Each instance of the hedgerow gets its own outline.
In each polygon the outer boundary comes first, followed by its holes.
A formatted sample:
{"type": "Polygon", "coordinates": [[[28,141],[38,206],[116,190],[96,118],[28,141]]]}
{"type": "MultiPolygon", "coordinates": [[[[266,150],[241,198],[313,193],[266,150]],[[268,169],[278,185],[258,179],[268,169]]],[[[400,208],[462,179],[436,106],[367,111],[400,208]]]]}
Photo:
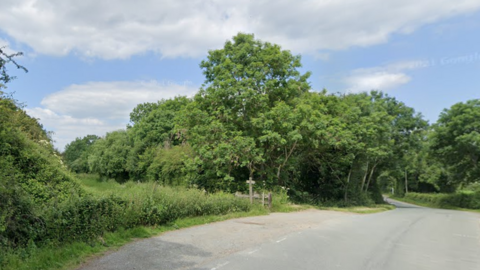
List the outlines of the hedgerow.
{"type": "Polygon", "coordinates": [[[404,198],[410,201],[422,203],[437,207],[444,208],[457,208],[476,209],[480,209],[480,192],[460,192],[449,194],[442,194],[410,193],[406,194],[404,198]]]}

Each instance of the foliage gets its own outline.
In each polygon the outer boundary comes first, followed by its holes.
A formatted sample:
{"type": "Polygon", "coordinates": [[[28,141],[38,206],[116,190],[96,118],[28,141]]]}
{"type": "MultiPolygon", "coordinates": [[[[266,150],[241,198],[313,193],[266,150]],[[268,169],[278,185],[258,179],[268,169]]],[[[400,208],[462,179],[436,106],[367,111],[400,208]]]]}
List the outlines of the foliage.
{"type": "Polygon", "coordinates": [[[477,99],[453,105],[450,109],[446,109],[441,113],[437,123],[434,127],[434,132],[432,138],[432,143],[431,147],[434,154],[444,167],[448,168],[449,172],[454,176],[452,179],[457,185],[471,183],[480,180],[480,100],[477,99]]]}
{"type": "MultiPolygon", "coordinates": [[[[223,48],[210,51],[200,66],[205,76],[205,81],[198,93],[191,99],[182,97],[150,103],[139,104],[131,113],[130,124],[125,131],[116,131],[95,142],[82,160],[88,160],[89,172],[97,172],[104,178],[115,178],[119,183],[131,179],[138,181],[158,181],[165,185],[196,187],[210,191],[234,192],[247,190],[246,180],[252,177],[263,188],[273,189],[283,187],[293,201],[329,205],[369,205],[382,202],[381,192],[392,191],[398,196],[414,192],[453,192],[458,188],[478,181],[477,138],[478,101],[470,101],[463,105],[456,105],[444,112],[438,124],[432,129],[422,116],[403,103],[381,92],[336,94],[328,94],[326,90],[319,92],[310,92],[309,73],[300,73],[301,59],[277,45],[255,39],[254,35],[241,33],[226,42],[223,48]]],[[[80,162],[67,164],[73,171],[80,162]]]]}
{"type": "Polygon", "coordinates": [[[326,203],[342,201],[344,205],[366,205],[381,201],[381,189],[393,187],[400,193],[420,189],[425,181],[436,187],[440,186],[436,179],[426,179],[429,168],[425,141],[428,123],[410,107],[381,92],[353,94],[329,94],[325,91],[309,93],[308,72],[302,75],[300,59],[277,45],[255,39],[253,35],[240,33],[218,50],[212,50],[200,65],[205,76],[205,83],[193,99],[182,97],[137,105],[131,114],[131,124],[126,131],[117,131],[96,142],[88,156],[90,172],[96,172],[106,178],[111,177],[121,182],[127,179],[158,181],[164,184],[194,186],[211,191],[220,190],[228,192],[246,191],[245,180],[251,177],[267,188],[286,187],[293,200],[314,203],[326,203]]]}
{"type": "Polygon", "coordinates": [[[179,126],[187,131],[187,138],[201,161],[202,168],[205,179],[202,186],[212,189],[237,190],[239,181],[243,181],[249,177],[254,177],[270,184],[281,184],[280,176],[276,171],[281,171],[286,161],[276,157],[283,157],[285,149],[288,157],[290,152],[295,150],[295,144],[301,138],[297,132],[283,133],[289,127],[283,127],[282,133],[278,132],[281,128],[283,118],[292,113],[295,99],[307,91],[310,87],[307,81],[310,73],[302,74],[297,69],[301,67],[300,56],[294,56],[288,51],[281,50],[280,46],[255,40],[253,35],[239,34],[231,41],[227,41],[223,49],[210,51],[207,60],[202,61],[200,65],[206,78],[203,86],[184,112],[183,119],[179,126]],[[208,182],[213,178],[219,181],[208,182]]]}
{"type": "Polygon", "coordinates": [[[92,144],[101,138],[95,135],[88,135],[82,138],[77,138],[73,141],[65,146],[65,150],[63,154],[63,158],[66,164],[73,172],[80,173],[85,173],[89,171],[88,162],[88,157],[90,153],[89,151],[92,144]]]}
{"type": "Polygon", "coordinates": [[[437,194],[415,193],[412,192],[405,195],[404,199],[411,202],[417,202],[429,206],[443,208],[455,208],[476,209],[480,209],[480,192],[465,192],[447,193],[449,194],[441,193],[437,194]]]}
{"type": "Polygon", "coordinates": [[[131,115],[131,122],[136,123],[127,129],[132,147],[127,163],[127,168],[132,178],[138,180],[143,180],[147,174],[152,174],[146,171],[153,166],[158,168],[158,164],[153,164],[156,155],[157,148],[169,148],[182,143],[183,139],[180,131],[175,130],[175,126],[177,122],[178,115],[191,100],[185,97],[175,97],[174,99],[168,100],[161,100],[155,104],[149,103],[139,104],[133,111],[131,115]]]}
{"type": "MultiPolygon", "coordinates": [[[[1,269],[10,270],[17,270],[40,269],[50,270],[57,269],[74,269],[80,265],[91,256],[99,254],[103,252],[117,248],[135,239],[151,237],[163,232],[175,230],[182,228],[211,223],[228,219],[249,216],[266,214],[265,209],[255,208],[248,212],[235,212],[224,215],[210,215],[178,219],[165,225],[147,226],[139,226],[129,229],[120,228],[113,232],[107,232],[97,239],[88,241],[77,241],[58,244],[49,244],[38,246],[31,244],[24,248],[10,250],[0,253],[0,265],[1,269]]],[[[106,182],[100,182],[96,179],[94,179],[97,183],[104,184],[106,182]]],[[[113,181],[108,184],[113,184],[113,181]]]]}
{"type": "Polygon", "coordinates": [[[147,178],[150,180],[158,181],[164,185],[179,186],[177,185],[188,186],[192,184],[189,180],[189,161],[194,157],[194,153],[189,144],[185,144],[183,145],[177,145],[170,148],[158,147],[155,152],[155,156],[151,164],[147,170],[147,178]]]}
{"type": "Polygon", "coordinates": [[[40,215],[41,207],[48,205],[55,205],[64,201],[73,195],[81,196],[83,192],[75,181],[65,170],[58,155],[51,144],[47,134],[36,120],[31,118],[10,99],[4,97],[0,99],[0,212],[0,246],[13,247],[25,245],[30,241],[36,241],[44,237],[46,232],[45,221],[40,215]]]}
{"type": "MultiPolygon", "coordinates": [[[[8,71],[6,67],[9,63],[13,64],[17,69],[21,69],[25,71],[25,73],[29,71],[24,67],[16,62],[14,58],[23,55],[23,53],[19,52],[11,54],[9,54],[4,51],[5,47],[0,47],[0,89],[4,88],[6,84],[10,82],[12,80],[16,78],[11,76],[6,72],[8,71]]],[[[0,90],[0,94],[4,94],[1,92],[0,90]]]]}
{"type": "Polygon", "coordinates": [[[123,130],[108,132],[104,139],[97,140],[92,146],[90,150],[90,154],[88,157],[88,163],[90,171],[98,174],[104,178],[113,178],[121,182],[128,180],[129,176],[129,172],[127,168],[127,161],[131,148],[132,148],[127,131],[123,130]]]}
{"type": "Polygon", "coordinates": [[[157,225],[166,224],[180,218],[210,215],[221,215],[229,213],[249,211],[251,206],[247,201],[236,198],[232,195],[223,193],[207,194],[197,189],[175,188],[166,187],[153,183],[136,184],[130,181],[122,185],[111,182],[106,184],[107,189],[101,192],[97,191],[90,195],[79,197],[73,197],[52,209],[48,209],[43,214],[47,227],[47,239],[63,242],[83,240],[84,241],[94,240],[105,233],[117,230],[121,228],[131,228],[141,225],[157,225]]]}

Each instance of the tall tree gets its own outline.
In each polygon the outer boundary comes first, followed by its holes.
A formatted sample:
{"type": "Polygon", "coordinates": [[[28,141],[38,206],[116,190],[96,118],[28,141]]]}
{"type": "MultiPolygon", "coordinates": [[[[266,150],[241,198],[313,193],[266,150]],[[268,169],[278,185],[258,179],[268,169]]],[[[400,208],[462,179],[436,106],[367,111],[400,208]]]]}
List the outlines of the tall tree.
{"type": "Polygon", "coordinates": [[[97,139],[92,146],[88,158],[88,163],[90,171],[98,174],[102,177],[113,178],[120,182],[128,180],[130,175],[127,165],[127,160],[131,150],[131,143],[129,139],[127,131],[123,130],[119,130],[108,133],[105,138],[97,139]]]}
{"type": "Polygon", "coordinates": [[[465,184],[480,180],[480,99],[475,99],[462,103],[458,103],[454,105],[449,109],[445,109],[441,114],[436,125],[434,125],[434,130],[431,147],[435,154],[446,168],[450,171],[456,184],[465,184]]]}
{"type": "Polygon", "coordinates": [[[88,156],[90,148],[100,137],[93,135],[88,135],[82,138],[77,138],[73,141],[65,146],[65,150],[63,156],[65,163],[72,171],[79,173],[84,173],[89,172],[88,161],[88,156]]]}
{"type": "Polygon", "coordinates": [[[279,125],[295,118],[289,114],[293,111],[294,99],[311,89],[307,80],[310,73],[301,74],[297,69],[301,67],[300,56],[294,56],[288,51],[283,50],[277,45],[255,39],[253,35],[240,33],[231,41],[227,41],[223,49],[210,51],[206,60],[202,61],[200,65],[206,78],[203,86],[195,97],[195,102],[186,112],[186,125],[190,142],[206,166],[210,166],[216,170],[218,176],[228,181],[232,180],[232,170],[236,168],[244,168],[248,171],[247,175],[271,181],[280,179],[276,173],[284,167],[285,159],[278,164],[269,163],[270,149],[280,149],[283,159],[291,157],[290,152],[295,150],[295,142],[300,138],[295,134],[278,133],[279,125]]]}
{"type": "Polygon", "coordinates": [[[138,180],[143,180],[145,176],[148,167],[152,165],[157,148],[168,148],[181,143],[183,139],[180,134],[176,132],[175,127],[179,113],[187,104],[191,102],[191,99],[184,97],[177,97],[167,100],[161,100],[156,103],[148,103],[140,104],[135,108],[131,114],[131,122],[135,124],[127,130],[131,141],[132,149],[128,158],[127,165],[132,177],[138,180]]]}

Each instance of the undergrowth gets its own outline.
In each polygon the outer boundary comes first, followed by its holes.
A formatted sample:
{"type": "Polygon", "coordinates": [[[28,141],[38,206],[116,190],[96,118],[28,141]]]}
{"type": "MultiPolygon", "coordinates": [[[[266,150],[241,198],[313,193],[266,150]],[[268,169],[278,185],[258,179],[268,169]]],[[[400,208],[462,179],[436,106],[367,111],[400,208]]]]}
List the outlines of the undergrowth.
{"type": "MultiPolygon", "coordinates": [[[[201,190],[181,187],[171,187],[150,183],[127,182],[121,185],[113,180],[100,181],[98,176],[85,174],[77,176],[78,182],[87,195],[73,197],[42,211],[39,215],[45,224],[45,233],[41,241],[29,241],[24,247],[4,248],[0,256],[0,268],[6,270],[21,269],[73,269],[92,256],[98,256],[105,252],[119,247],[135,239],[151,237],[166,231],[235,218],[268,214],[270,212],[292,212],[316,207],[309,205],[292,205],[286,192],[279,190],[273,193],[271,210],[262,206],[258,199],[252,206],[246,198],[238,198],[233,195],[221,192],[209,194],[201,190]]],[[[344,208],[320,207],[320,209],[366,213],[388,210],[384,207],[344,208]]]]}
{"type": "Polygon", "coordinates": [[[441,193],[436,194],[432,193],[417,193],[411,192],[407,194],[403,197],[393,197],[402,201],[403,201],[430,207],[438,208],[451,209],[468,209],[478,211],[480,210],[480,192],[464,191],[458,191],[458,192],[449,194],[441,193]]]}

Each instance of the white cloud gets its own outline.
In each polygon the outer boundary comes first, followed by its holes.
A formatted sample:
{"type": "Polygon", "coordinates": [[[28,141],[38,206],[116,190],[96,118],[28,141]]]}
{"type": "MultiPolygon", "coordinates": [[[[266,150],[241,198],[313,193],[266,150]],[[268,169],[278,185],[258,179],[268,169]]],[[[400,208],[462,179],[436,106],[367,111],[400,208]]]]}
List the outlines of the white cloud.
{"type": "Polygon", "coordinates": [[[360,92],[374,90],[389,90],[398,86],[409,82],[411,78],[407,75],[403,73],[391,73],[384,71],[379,71],[375,72],[354,72],[355,74],[347,78],[346,82],[349,85],[348,90],[350,92],[360,92]]]}
{"type": "Polygon", "coordinates": [[[318,50],[333,50],[344,49],[354,46],[368,46],[386,42],[393,33],[407,34],[426,24],[455,16],[474,12],[480,10],[480,0],[459,0],[454,2],[447,0],[392,0],[387,3],[382,0],[351,0],[339,1],[327,0],[321,1],[313,0],[297,1],[251,0],[226,1],[214,0],[207,1],[197,0],[182,1],[168,0],[146,0],[142,2],[110,0],[101,1],[91,0],[76,1],[72,0],[57,1],[51,0],[2,0],[2,15],[0,19],[0,29],[16,40],[30,45],[36,52],[53,55],[63,55],[73,52],[83,56],[108,59],[125,58],[150,51],[156,52],[165,57],[195,57],[203,55],[210,49],[221,47],[225,40],[230,38],[239,31],[255,33],[259,38],[280,44],[296,53],[307,53],[318,56],[318,50]]]}
{"type": "MultiPolygon", "coordinates": [[[[8,40],[0,38],[0,47],[4,53],[8,55],[16,54],[21,50],[18,50],[18,48],[13,47],[11,43],[8,40]]],[[[24,56],[22,55],[17,55],[15,59],[18,60],[18,58],[22,58],[24,56]]]]}
{"type": "Polygon", "coordinates": [[[181,95],[192,96],[198,89],[189,85],[181,85],[169,82],[146,81],[130,82],[121,82],[91,82],[80,85],[71,85],[63,90],[49,95],[43,99],[41,103],[43,107],[37,107],[27,110],[28,114],[39,119],[46,128],[55,132],[54,138],[56,147],[62,150],[66,144],[72,141],[77,137],[82,137],[89,134],[103,135],[107,132],[124,128],[129,120],[129,114],[136,105],[145,102],[155,102],[161,99],[166,99],[181,95]]]}
{"type": "Polygon", "coordinates": [[[0,38],[0,47],[4,53],[9,54],[15,53],[8,47],[10,47],[10,43],[7,40],[3,39],[0,38]]]}
{"type": "Polygon", "coordinates": [[[347,87],[347,92],[351,92],[355,93],[373,90],[378,90],[385,91],[390,90],[407,83],[411,81],[411,77],[406,73],[413,70],[429,67],[435,64],[427,60],[418,60],[414,61],[406,61],[398,62],[383,66],[368,68],[362,68],[354,70],[347,76],[343,80],[347,87]]]}
{"type": "Polygon", "coordinates": [[[49,95],[42,100],[41,104],[47,108],[59,113],[72,116],[76,118],[97,117],[101,114],[103,118],[110,119],[114,119],[123,118],[128,115],[126,111],[130,112],[137,104],[148,101],[156,101],[163,98],[170,98],[180,95],[192,95],[198,89],[187,85],[180,85],[169,82],[145,81],[130,82],[121,81],[117,82],[91,82],[80,85],[72,85],[61,91],[49,95]]]}

